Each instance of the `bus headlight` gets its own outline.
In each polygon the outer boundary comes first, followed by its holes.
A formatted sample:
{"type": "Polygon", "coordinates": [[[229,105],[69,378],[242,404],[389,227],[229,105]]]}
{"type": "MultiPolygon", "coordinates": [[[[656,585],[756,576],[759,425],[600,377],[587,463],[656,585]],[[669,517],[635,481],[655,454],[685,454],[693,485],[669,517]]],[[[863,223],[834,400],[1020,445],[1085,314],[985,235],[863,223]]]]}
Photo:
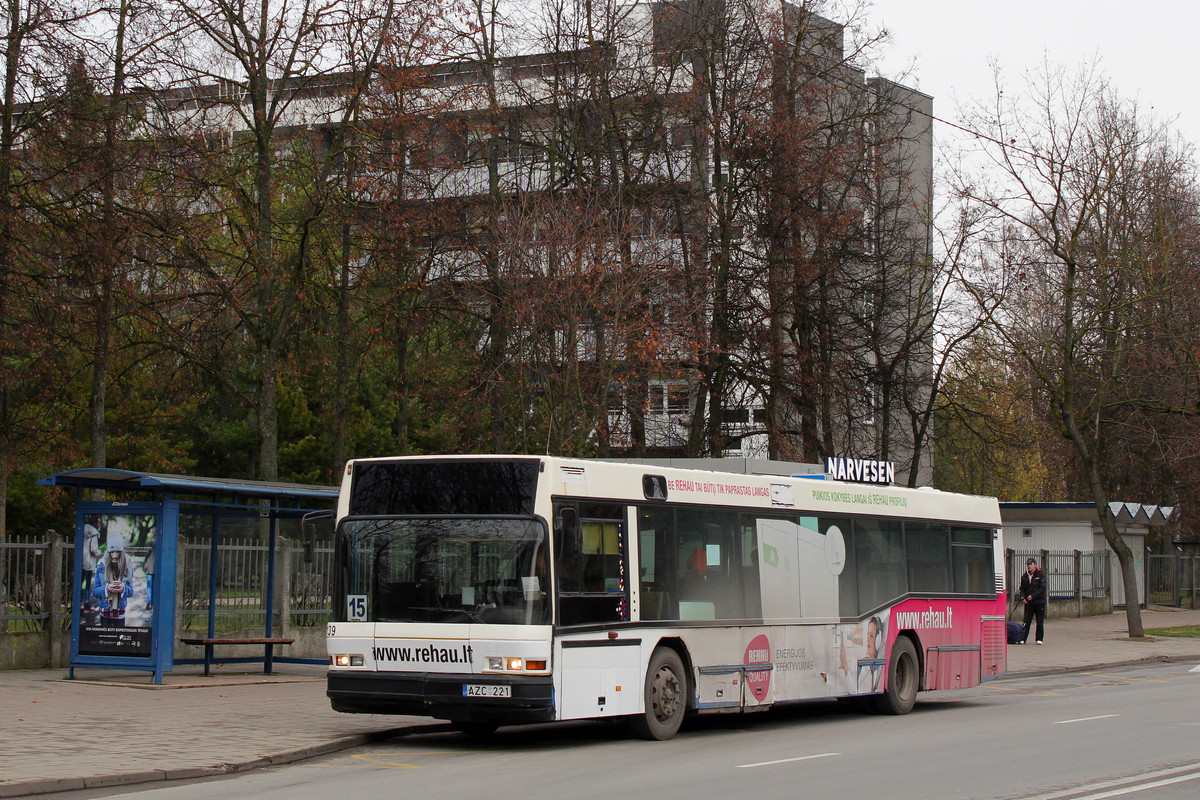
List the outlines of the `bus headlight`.
{"type": "Polygon", "coordinates": [[[507,657],[487,656],[485,672],[513,672],[536,671],[545,671],[548,663],[546,659],[540,659],[532,660],[521,657],[507,657]]]}
{"type": "Polygon", "coordinates": [[[364,657],[360,654],[336,654],[333,658],[335,667],[360,667],[364,665],[364,657]]]}

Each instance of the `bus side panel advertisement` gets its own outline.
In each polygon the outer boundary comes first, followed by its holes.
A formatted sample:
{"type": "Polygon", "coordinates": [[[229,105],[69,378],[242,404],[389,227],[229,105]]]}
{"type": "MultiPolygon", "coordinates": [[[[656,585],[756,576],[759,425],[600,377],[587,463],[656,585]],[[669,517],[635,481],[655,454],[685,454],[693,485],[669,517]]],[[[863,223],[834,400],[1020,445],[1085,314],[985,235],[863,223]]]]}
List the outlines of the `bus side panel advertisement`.
{"type": "MultiPolygon", "coordinates": [[[[763,650],[769,653],[770,670],[746,669],[747,705],[767,702],[877,693],[884,690],[888,655],[900,629],[914,631],[923,649],[957,647],[973,648],[954,659],[974,664],[981,660],[977,648],[983,616],[995,611],[993,601],[947,600],[911,600],[880,612],[860,622],[832,625],[776,626],[763,633],[748,629],[742,664],[749,667],[764,663],[763,650]]],[[[961,678],[968,685],[978,684],[978,670],[971,666],[961,678]]]]}
{"type": "MultiPolygon", "coordinates": [[[[1004,613],[1003,606],[991,601],[948,599],[910,599],[891,608],[890,617],[895,631],[906,630],[915,631],[923,647],[978,644],[981,616],[989,614],[1004,613]]],[[[889,635],[887,640],[890,647],[895,638],[889,635]]]]}
{"type": "Polygon", "coordinates": [[[774,629],[772,656],[778,684],[776,699],[822,698],[829,695],[828,677],[830,672],[832,632],[830,626],[779,626],[774,629]]]}
{"type": "Polygon", "coordinates": [[[750,641],[745,650],[743,663],[747,668],[745,675],[746,688],[749,690],[751,697],[746,699],[748,703],[751,698],[757,703],[761,703],[767,699],[770,686],[771,674],[771,669],[766,668],[771,662],[771,656],[769,638],[764,634],[760,634],[750,641]],[[758,669],[753,668],[757,666],[765,667],[758,669]]]}
{"type": "MultiPolygon", "coordinates": [[[[1005,610],[1003,600],[960,600],[952,599],[922,600],[912,599],[899,604],[890,611],[894,632],[912,630],[924,651],[924,688],[931,690],[964,688],[977,685],[985,678],[994,677],[1005,670],[1006,648],[1003,632],[1005,610]],[[990,637],[984,630],[989,625],[996,629],[996,634],[990,637]]],[[[895,636],[888,636],[888,653],[895,636]]]]}
{"type": "Polygon", "coordinates": [[[886,640],[888,614],[883,612],[861,622],[835,625],[774,626],[766,633],[746,632],[751,637],[745,647],[743,661],[746,670],[747,706],[775,701],[813,699],[849,695],[875,693],[882,690],[882,678],[886,664],[884,644],[886,640]],[[763,663],[770,663],[770,671],[752,668],[763,663]]]}

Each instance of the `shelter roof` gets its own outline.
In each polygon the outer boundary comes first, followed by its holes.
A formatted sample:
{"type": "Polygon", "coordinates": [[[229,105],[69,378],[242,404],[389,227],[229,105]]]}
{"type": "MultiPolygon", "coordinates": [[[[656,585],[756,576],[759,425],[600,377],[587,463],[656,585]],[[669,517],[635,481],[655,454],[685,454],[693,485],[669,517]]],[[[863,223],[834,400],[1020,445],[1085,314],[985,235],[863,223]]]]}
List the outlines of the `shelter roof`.
{"type": "Polygon", "coordinates": [[[194,494],[215,496],[276,497],[307,498],[335,501],[339,492],[337,487],[270,481],[203,477],[141,472],[107,468],[83,468],[54,474],[38,481],[41,486],[60,487],[96,488],[119,491],[168,491],[183,494],[194,494]]]}

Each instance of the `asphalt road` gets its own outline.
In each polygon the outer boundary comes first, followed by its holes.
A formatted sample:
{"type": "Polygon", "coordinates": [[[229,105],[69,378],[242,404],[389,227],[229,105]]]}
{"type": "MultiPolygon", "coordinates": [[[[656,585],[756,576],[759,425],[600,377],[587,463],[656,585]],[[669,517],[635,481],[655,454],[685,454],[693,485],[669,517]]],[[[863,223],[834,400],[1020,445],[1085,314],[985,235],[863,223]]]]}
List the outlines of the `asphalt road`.
{"type": "Polygon", "coordinates": [[[824,798],[1086,800],[1120,797],[1142,800],[1192,800],[1200,795],[1200,668],[1190,663],[1001,681],[971,690],[922,696],[912,714],[900,717],[869,716],[835,703],[799,706],[748,717],[711,717],[690,722],[676,739],[666,742],[631,741],[620,727],[592,722],[502,729],[490,739],[472,739],[448,731],[414,735],[298,764],[203,782],[64,794],[57,798],[137,797],[141,800],[185,800],[222,797],[262,800],[344,800],[589,799],[753,798],[757,800],[824,798]]]}

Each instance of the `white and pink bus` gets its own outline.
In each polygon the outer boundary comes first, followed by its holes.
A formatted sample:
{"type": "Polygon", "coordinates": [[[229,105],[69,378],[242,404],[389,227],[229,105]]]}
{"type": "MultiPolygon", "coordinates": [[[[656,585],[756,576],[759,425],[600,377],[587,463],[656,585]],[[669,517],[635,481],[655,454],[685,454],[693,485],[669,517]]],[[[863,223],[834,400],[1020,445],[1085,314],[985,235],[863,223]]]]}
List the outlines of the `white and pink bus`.
{"type": "Polygon", "coordinates": [[[670,739],[687,713],[747,713],[792,701],[855,697],[882,713],[910,711],[920,690],[971,688],[1006,671],[1005,596],[1000,514],[996,499],[892,486],[532,456],[457,456],[360,459],[347,464],[337,511],[333,622],[328,625],[328,694],[334,709],[345,712],[419,715],[448,720],[466,732],[487,733],[504,724],[623,716],[645,738],[670,739]]]}

